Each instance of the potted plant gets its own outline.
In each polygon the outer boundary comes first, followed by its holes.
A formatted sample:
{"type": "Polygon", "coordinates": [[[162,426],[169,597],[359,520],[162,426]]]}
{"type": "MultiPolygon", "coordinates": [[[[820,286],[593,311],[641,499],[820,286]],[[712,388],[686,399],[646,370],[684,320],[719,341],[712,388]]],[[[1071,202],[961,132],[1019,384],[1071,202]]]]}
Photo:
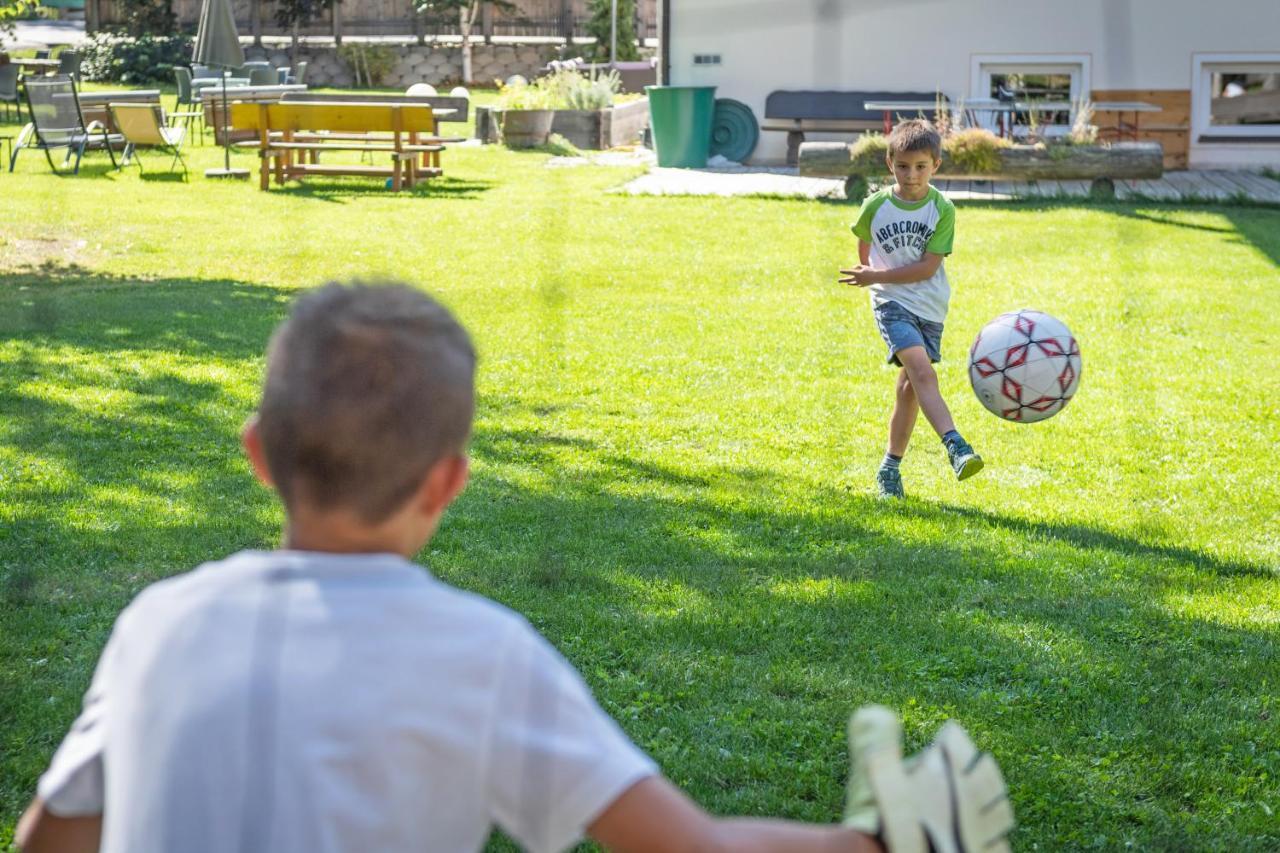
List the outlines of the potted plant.
{"type": "Polygon", "coordinates": [[[537,147],[546,144],[554,119],[554,90],[541,79],[532,83],[516,80],[500,87],[497,115],[499,131],[503,140],[508,147],[517,148],[537,147]]]}

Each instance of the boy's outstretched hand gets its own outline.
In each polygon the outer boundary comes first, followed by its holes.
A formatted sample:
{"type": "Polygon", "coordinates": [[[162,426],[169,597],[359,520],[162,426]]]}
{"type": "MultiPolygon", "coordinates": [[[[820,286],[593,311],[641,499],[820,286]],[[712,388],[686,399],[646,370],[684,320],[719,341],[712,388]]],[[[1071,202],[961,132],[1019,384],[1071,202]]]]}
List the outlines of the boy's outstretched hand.
{"type": "Polygon", "coordinates": [[[869,266],[861,264],[851,269],[841,269],[841,274],[840,283],[855,286],[862,287],[876,282],[874,275],[877,271],[869,266]]]}
{"type": "Polygon", "coordinates": [[[895,713],[881,706],[866,706],[855,713],[849,722],[850,770],[844,825],[879,837],[888,853],[1009,853],[1008,835],[1014,826],[1013,810],[1003,778],[993,756],[979,751],[962,727],[952,721],[941,727],[934,742],[905,763],[902,757],[902,726],[895,713]]]}

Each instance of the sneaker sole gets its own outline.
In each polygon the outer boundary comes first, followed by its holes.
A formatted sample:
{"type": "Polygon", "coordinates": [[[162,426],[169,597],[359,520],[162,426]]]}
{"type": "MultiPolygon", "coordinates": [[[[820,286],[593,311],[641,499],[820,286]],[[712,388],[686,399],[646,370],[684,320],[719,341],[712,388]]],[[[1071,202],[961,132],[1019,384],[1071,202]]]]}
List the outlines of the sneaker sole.
{"type": "Polygon", "coordinates": [[[964,461],[957,473],[957,480],[962,481],[968,479],[982,470],[986,466],[980,456],[974,455],[964,461]]]}

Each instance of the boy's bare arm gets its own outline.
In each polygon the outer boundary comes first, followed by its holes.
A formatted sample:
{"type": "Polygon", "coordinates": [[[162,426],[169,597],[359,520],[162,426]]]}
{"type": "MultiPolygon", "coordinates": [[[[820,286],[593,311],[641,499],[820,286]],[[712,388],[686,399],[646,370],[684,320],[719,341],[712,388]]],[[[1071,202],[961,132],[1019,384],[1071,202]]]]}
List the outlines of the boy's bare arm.
{"type": "Polygon", "coordinates": [[[102,822],[102,815],[79,817],[59,817],[48,811],[38,796],[33,801],[17,825],[14,840],[17,848],[25,853],[41,853],[46,850],[55,853],[95,853],[99,850],[102,822]]]}
{"type": "Polygon", "coordinates": [[[858,243],[860,263],[863,267],[869,265],[870,259],[871,244],[864,240],[859,239],[858,243]]]}
{"type": "Polygon", "coordinates": [[[943,261],[944,255],[926,252],[920,261],[900,267],[889,269],[875,269],[867,266],[865,261],[858,267],[841,271],[840,283],[861,286],[878,283],[891,284],[907,284],[925,280],[933,276],[943,261]]]}
{"type": "Polygon", "coordinates": [[[634,785],[613,802],[588,828],[589,835],[611,851],[643,851],[655,853],[683,853],[687,851],[806,851],[874,853],[881,850],[877,842],[865,834],[838,826],[811,825],[779,820],[746,818],[719,819],[708,814],[663,777],[650,777],[634,785]]]}

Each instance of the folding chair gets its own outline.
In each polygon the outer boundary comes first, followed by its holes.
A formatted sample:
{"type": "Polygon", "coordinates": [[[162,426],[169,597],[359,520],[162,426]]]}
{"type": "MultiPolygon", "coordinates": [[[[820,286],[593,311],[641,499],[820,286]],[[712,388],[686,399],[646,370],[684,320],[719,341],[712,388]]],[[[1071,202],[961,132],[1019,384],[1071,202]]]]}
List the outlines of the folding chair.
{"type": "Polygon", "coordinates": [[[20,116],[20,97],[18,89],[18,77],[19,67],[15,64],[0,65],[0,103],[5,104],[5,115],[7,119],[13,108],[17,107],[20,116]]]}
{"type": "Polygon", "coordinates": [[[134,160],[142,172],[141,159],[136,156],[138,146],[158,148],[174,155],[169,167],[171,172],[175,163],[181,163],[185,175],[188,168],[181,154],[181,147],[187,136],[187,128],[181,126],[169,127],[162,105],[151,103],[110,103],[109,108],[113,123],[122,135],[126,143],[119,169],[134,160]]]}
{"type": "Polygon", "coordinates": [[[116,162],[111,146],[124,143],[121,135],[109,133],[107,127],[100,122],[94,121],[86,126],[74,82],[71,78],[62,75],[43,78],[27,78],[23,87],[31,121],[20,133],[10,157],[9,171],[13,171],[18,153],[25,148],[38,148],[44,152],[52,170],[58,171],[50,152],[55,149],[64,148],[68,151],[62,165],[66,166],[74,152],[76,158],[73,174],[78,174],[81,159],[87,150],[106,150],[114,167],[116,162]]]}

